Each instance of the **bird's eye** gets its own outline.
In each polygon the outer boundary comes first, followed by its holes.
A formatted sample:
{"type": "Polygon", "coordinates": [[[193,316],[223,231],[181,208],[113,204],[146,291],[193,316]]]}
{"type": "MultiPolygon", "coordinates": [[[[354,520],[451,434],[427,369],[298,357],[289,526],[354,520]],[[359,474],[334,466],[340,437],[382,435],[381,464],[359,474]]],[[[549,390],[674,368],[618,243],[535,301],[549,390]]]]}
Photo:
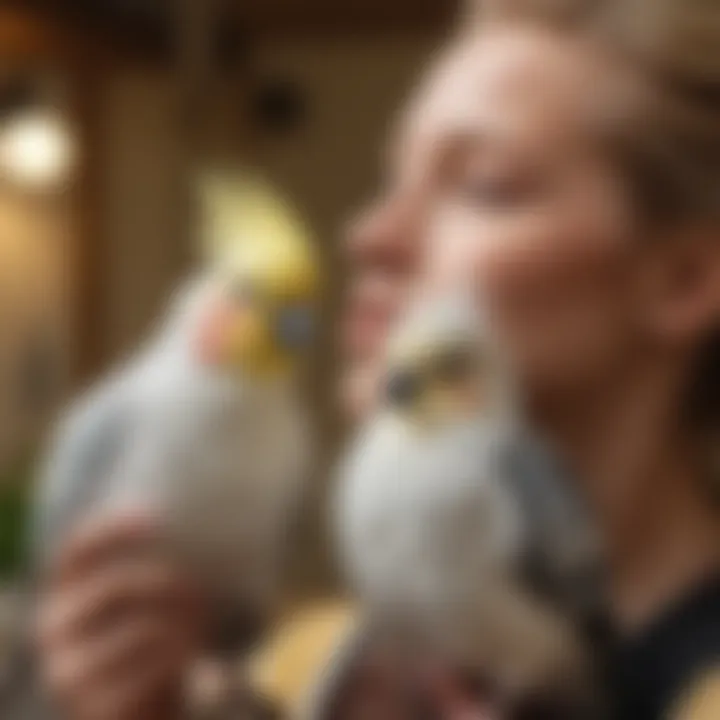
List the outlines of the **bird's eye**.
{"type": "Polygon", "coordinates": [[[277,318],[277,333],[281,343],[284,347],[295,350],[306,348],[312,344],[316,334],[316,323],[315,314],[312,308],[304,306],[295,306],[282,309],[277,318]]]}
{"type": "Polygon", "coordinates": [[[442,353],[433,361],[431,371],[434,378],[443,383],[451,383],[461,381],[471,376],[478,369],[478,359],[473,352],[471,348],[454,348],[442,353]]]}
{"type": "Polygon", "coordinates": [[[404,408],[414,404],[422,391],[422,380],[417,373],[410,371],[397,371],[390,374],[387,380],[385,391],[386,397],[389,404],[395,407],[404,408]]]}

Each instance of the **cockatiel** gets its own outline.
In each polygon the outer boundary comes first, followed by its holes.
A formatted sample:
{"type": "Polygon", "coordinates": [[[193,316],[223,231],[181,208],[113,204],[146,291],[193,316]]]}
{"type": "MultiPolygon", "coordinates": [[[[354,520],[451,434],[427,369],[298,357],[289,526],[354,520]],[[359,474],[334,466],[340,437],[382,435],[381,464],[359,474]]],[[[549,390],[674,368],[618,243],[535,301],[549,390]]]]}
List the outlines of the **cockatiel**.
{"type": "Polygon", "coordinates": [[[49,451],[38,492],[35,540],[39,563],[47,564],[70,529],[88,513],[133,508],[155,514],[170,548],[189,566],[212,605],[225,641],[232,645],[234,630],[240,635],[248,618],[262,618],[276,595],[280,554],[293,506],[312,458],[309,420],[299,399],[298,370],[313,341],[320,281],[319,266],[305,231],[282,202],[273,198],[262,186],[229,177],[217,177],[204,184],[205,240],[210,258],[204,270],[177,293],[158,335],[121,369],[105,379],[72,407],[49,451]]]}
{"type": "Polygon", "coordinates": [[[526,576],[527,559],[540,543],[553,558],[557,569],[573,570],[588,560],[594,546],[573,511],[550,485],[533,504],[547,507],[530,508],[509,473],[512,439],[520,435],[515,396],[507,367],[469,293],[458,292],[418,304],[389,343],[383,399],[377,415],[361,431],[341,464],[335,517],[342,560],[350,582],[367,608],[369,622],[406,639],[448,660],[462,671],[490,676],[511,693],[540,693],[568,682],[578,684],[588,668],[584,643],[563,610],[534,589],[526,576]],[[530,517],[538,510],[546,513],[542,523],[530,517]]]}

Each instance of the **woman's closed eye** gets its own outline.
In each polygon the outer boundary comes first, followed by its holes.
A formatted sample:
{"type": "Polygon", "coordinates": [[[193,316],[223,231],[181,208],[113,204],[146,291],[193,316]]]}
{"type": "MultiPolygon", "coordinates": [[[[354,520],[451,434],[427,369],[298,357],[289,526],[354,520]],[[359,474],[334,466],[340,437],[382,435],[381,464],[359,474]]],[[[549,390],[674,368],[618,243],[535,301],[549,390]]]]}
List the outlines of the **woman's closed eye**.
{"type": "Polygon", "coordinates": [[[469,150],[465,144],[447,153],[443,161],[440,174],[447,189],[465,204],[493,209],[515,208],[523,204],[536,202],[543,193],[544,187],[543,178],[536,164],[517,158],[510,159],[505,153],[494,152],[485,145],[480,151],[469,150]]]}
{"type": "Polygon", "coordinates": [[[457,190],[463,200],[477,206],[500,209],[511,208],[534,201],[540,193],[540,184],[530,173],[483,171],[464,174],[457,182],[457,190]]]}

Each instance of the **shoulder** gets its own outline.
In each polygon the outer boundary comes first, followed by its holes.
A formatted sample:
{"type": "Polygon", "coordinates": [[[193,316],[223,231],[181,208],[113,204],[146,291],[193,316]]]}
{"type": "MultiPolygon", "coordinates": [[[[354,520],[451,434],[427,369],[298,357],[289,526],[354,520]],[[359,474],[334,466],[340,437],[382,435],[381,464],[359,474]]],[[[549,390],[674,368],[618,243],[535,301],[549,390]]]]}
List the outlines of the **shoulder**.
{"type": "Polygon", "coordinates": [[[669,714],[667,720],[715,720],[720,717],[720,660],[715,666],[698,674],[687,685],[669,714]]]}
{"type": "Polygon", "coordinates": [[[643,716],[673,720],[701,720],[706,717],[720,717],[720,705],[715,705],[720,698],[720,577],[713,577],[689,594],[661,617],[641,635],[620,644],[612,658],[611,677],[613,688],[624,717],[633,718],[643,716]],[[699,708],[718,707],[709,715],[697,715],[699,708]]]}
{"type": "Polygon", "coordinates": [[[685,607],[685,612],[679,614],[670,633],[665,655],[665,662],[669,665],[675,664],[677,668],[677,678],[669,705],[669,719],[674,720],[703,720],[707,718],[720,718],[720,580],[715,578],[685,607]]]}

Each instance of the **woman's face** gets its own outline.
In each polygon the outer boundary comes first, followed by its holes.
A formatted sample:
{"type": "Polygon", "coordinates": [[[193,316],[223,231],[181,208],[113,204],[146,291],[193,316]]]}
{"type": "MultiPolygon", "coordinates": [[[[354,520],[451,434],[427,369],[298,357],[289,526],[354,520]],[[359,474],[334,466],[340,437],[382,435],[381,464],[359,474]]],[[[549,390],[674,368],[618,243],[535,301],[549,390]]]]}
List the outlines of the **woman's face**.
{"type": "Polygon", "coordinates": [[[637,333],[633,305],[633,244],[627,236],[631,225],[620,184],[596,129],[610,71],[587,47],[540,30],[500,27],[455,47],[437,65],[404,115],[400,133],[391,147],[385,191],[350,230],[348,248],[354,276],[345,327],[345,347],[350,369],[347,377],[350,400],[364,377],[370,379],[387,331],[411,290],[471,283],[491,313],[497,329],[530,392],[557,392],[594,383],[628,358],[637,333]]]}

